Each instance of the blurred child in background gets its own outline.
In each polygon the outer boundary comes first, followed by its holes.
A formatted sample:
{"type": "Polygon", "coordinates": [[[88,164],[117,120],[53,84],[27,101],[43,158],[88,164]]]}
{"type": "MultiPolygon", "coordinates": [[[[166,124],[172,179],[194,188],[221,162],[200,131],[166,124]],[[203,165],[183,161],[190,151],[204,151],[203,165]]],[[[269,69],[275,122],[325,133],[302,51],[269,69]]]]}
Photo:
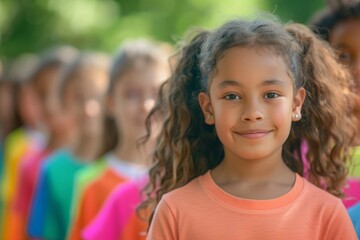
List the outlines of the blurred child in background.
{"type": "MultiPolygon", "coordinates": [[[[168,53],[161,45],[143,40],[138,40],[124,44],[114,58],[110,74],[110,84],[107,93],[107,108],[110,116],[114,119],[117,131],[118,139],[116,146],[104,156],[105,165],[101,171],[83,187],[79,197],[75,203],[78,209],[74,209],[74,219],[68,235],[68,239],[82,239],[81,232],[96,216],[106,200],[115,187],[124,182],[141,178],[147,174],[148,166],[148,155],[151,153],[153,141],[146,146],[139,148],[138,141],[146,132],[145,127],[145,120],[148,114],[156,100],[159,87],[169,74],[168,57],[168,53]]],[[[89,172],[94,172],[95,167],[91,167],[82,171],[79,176],[79,180],[85,175],[89,175],[89,172]]]]}
{"type": "MultiPolygon", "coordinates": [[[[3,167],[1,177],[1,188],[0,193],[2,214],[1,215],[1,222],[4,220],[3,215],[8,208],[10,202],[12,201],[17,183],[17,179],[18,167],[22,157],[26,154],[29,154],[36,149],[41,149],[45,143],[46,129],[42,127],[43,119],[40,107],[40,101],[39,97],[47,75],[47,67],[41,67],[37,61],[37,57],[30,54],[24,54],[14,61],[6,71],[5,80],[10,81],[14,91],[11,100],[9,104],[13,103],[14,115],[14,120],[19,122],[12,126],[9,118],[8,126],[4,125],[6,129],[7,135],[4,144],[4,152],[3,167]],[[16,120],[21,118],[21,121],[16,120]]],[[[9,115],[9,112],[4,113],[9,115]]],[[[0,227],[2,229],[2,223],[0,227]]]]}
{"type": "MultiPolygon", "coordinates": [[[[16,129],[20,129],[25,124],[22,120],[20,116],[20,110],[23,107],[19,105],[20,97],[20,88],[25,86],[24,82],[28,80],[30,75],[34,70],[37,64],[37,56],[32,54],[23,54],[13,61],[4,71],[0,79],[0,145],[2,150],[5,150],[5,141],[6,137],[16,129]]],[[[15,154],[10,151],[13,147],[10,143],[10,137],[9,139],[7,155],[15,154]]],[[[1,165],[3,162],[1,160],[1,165]]]]}
{"type": "Polygon", "coordinates": [[[12,202],[10,202],[8,212],[5,216],[4,225],[3,239],[27,239],[26,226],[30,204],[36,183],[41,162],[45,159],[47,155],[67,143],[68,134],[62,125],[63,118],[58,106],[55,89],[58,84],[60,74],[64,68],[76,55],[76,50],[71,47],[64,46],[55,48],[47,51],[42,64],[47,66],[52,69],[52,74],[47,77],[46,87],[42,93],[41,100],[41,106],[44,118],[44,123],[46,124],[48,131],[48,140],[44,148],[43,148],[30,154],[26,154],[22,159],[18,171],[18,183],[15,189],[15,194],[12,202]]]}
{"type": "Polygon", "coordinates": [[[63,115],[62,130],[69,134],[64,148],[58,150],[49,156],[41,166],[40,174],[33,199],[28,225],[28,232],[31,237],[35,237],[47,239],[64,239],[68,228],[70,213],[70,208],[73,191],[74,175],[81,169],[96,159],[101,154],[102,148],[102,140],[103,128],[102,123],[104,98],[105,92],[108,87],[108,57],[102,54],[88,53],[84,53],[79,56],[67,67],[62,75],[58,86],[55,92],[59,95],[60,105],[60,111],[63,115]]]}
{"type": "MultiPolygon", "coordinates": [[[[330,1],[330,5],[316,14],[312,21],[311,26],[314,32],[316,33],[325,40],[337,51],[339,62],[348,67],[353,77],[355,90],[358,96],[360,96],[360,3],[359,1],[343,1],[330,1]]],[[[358,121],[357,133],[353,142],[354,150],[353,156],[352,158],[353,162],[349,172],[349,177],[347,185],[344,189],[345,194],[344,203],[346,207],[350,207],[360,201],[360,122],[358,121]]],[[[353,113],[356,118],[360,121],[360,98],[358,97],[353,113]]]]}

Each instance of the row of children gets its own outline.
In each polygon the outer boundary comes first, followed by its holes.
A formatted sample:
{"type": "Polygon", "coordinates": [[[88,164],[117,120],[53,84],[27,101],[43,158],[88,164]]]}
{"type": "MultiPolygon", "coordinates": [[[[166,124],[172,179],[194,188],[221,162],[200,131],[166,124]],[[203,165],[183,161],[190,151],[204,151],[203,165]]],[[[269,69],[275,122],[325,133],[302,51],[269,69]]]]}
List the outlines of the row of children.
{"type": "Polygon", "coordinates": [[[174,70],[170,72],[169,55],[171,51],[167,45],[138,41],[123,45],[110,63],[105,55],[93,53],[81,53],[70,47],[57,48],[41,56],[33,70],[21,77],[21,82],[6,69],[0,87],[2,92],[1,109],[18,108],[12,116],[5,116],[12,111],[6,110],[1,118],[3,159],[1,189],[1,239],[145,239],[151,217],[148,239],[262,239],[270,237],[276,239],[356,239],[353,227],[343,205],[332,195],[341,196],[341,191],[346,192],[343,201],[349,212],[358,235],[360,235],[360,155],[358,127],[355,118],[359,119],[358,87],[360,80],[360,3],[331,6],[314,19],[312,29],[336,49],[336,53],[306,28],[297,24],[281,25],[275,20],[233,20],[212,32],[200,32],[186,45],[180,49],[174,70]],[[147,200],[140,197],[144,186],[147,191],[147,200]],[[350,69],[352,78],[338,60],[350,69]],[[145,141],[138,142],[146,132],[145,141]],[[347,169],[352,158],[349,176],[347,169]]]}
{"type": "MultiPolygon", "coordinates": [[[[133,239],[129,234],[133,234],[127,225],[134,216],[139,196],[130,191],[133,187],[139,188],[145,179],[149,164],[147,156],[153,147],[153,140],[144,145],[139,146],[138,139],[146,133],[145,119],[157,99],[157,93],[160,85],[168,76],[170,71],[168,61],[171,49],[168,45],[141,40],[126,43],[110,62],[107,56],[97,53],[86,52],[82,53],[70,47],[60,47],[49,51],[40,57],[34,69],[19,84],[10,73],[5,73],[2,84],[18,88],[17,94],[13,95],[6,89],[1,87],[8,95],[6,101],[2,101],[2,105],[11,109],[10,103],[17,105],[23,125],[9,126],[12,132],[6,131],[3,146],[4,152],[2,177],[1,228],[1,239],[24,239],[31,238],[54,239],[82,239],[81,232],[97,214],[107,198],[115,188],[125,182],[132,183],[125,197],[127,215],[121,214],[120,222],[123,228],[115,227],[117,236],[124,234],[133,239]]],[[[2,118],[2,127],[13,123],[14,118],[2,118]]],[[[143,229],[144,222],[139,221],[138,225],[143,229]]],[[[17,71],[23,70],[18,62],[17,71]]],[[[2,108],[7,113],[13,112],[2,108]]],[[[153,127],[158,124],[154,121],[153,127]]]]}

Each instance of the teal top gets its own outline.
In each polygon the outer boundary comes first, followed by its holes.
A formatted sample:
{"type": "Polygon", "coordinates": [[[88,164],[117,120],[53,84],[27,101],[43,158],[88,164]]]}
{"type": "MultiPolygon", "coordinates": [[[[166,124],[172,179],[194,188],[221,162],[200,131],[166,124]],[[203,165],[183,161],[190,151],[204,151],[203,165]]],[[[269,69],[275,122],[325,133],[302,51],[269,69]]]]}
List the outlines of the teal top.
{"type": "Polygon", "coordinates": [[[85,167],[88,164],[82,162],[66,149],[62,149],[54,153],[46,160],[41,169],[39,180],[34,197],[31,211],[28,223],[28,232],[30,236],[48,239],[65,239],[66,234],[70,219],[70,212],[73,193],[74,180],[77,172],[85,167]]]}

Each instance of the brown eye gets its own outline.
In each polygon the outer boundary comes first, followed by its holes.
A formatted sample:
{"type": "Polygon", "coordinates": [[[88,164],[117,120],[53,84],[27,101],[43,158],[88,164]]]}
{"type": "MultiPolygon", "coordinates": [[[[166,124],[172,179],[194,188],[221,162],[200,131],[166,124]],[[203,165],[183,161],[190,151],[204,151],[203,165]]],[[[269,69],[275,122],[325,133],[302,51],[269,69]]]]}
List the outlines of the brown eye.
{"type": "Polygon", "coordinates": [[[278,94],[274,92],[270,92],[266,94],[265,97],[267,99],[271,99],[279,97],[279,94],[278,94]]]}
{"type": "Polygon", "coordinates": [[[223,97],[227,100],[233,101],[241,99],[240,98],[238,95],[234,94],[228,94],[223,97]]]}
{"type": "Polygon", "coordinates": [[[341,63],[348,65],[351,61],[351,54],[347,52],[341,51],[338,54],[338,58],[341,63]]]}

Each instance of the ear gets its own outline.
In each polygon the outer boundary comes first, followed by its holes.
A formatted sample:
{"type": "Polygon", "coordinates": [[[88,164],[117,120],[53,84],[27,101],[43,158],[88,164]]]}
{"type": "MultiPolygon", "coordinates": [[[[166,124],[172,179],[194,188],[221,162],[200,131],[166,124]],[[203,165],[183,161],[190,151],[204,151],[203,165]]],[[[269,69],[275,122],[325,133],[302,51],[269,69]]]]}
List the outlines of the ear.
{"type": "Polygon", "coordinates": [[[295,122],[300,120],[302,116],[301,113],[302,106],[306,96],[306,90],[302,87],[295,93],[294,98],[292,110],[292,121],[294,121],[295,122]]]}
{"type": "Polygon", "coordinates": [[[215,122],[214,116],[213,113],[213,109],[211,104],[211,100],[209,95],[201,91],[198,97],[199,104],[201,108],[203,115],[204,115],[205,123],[209,125],[213,125],[215,122]]]}

